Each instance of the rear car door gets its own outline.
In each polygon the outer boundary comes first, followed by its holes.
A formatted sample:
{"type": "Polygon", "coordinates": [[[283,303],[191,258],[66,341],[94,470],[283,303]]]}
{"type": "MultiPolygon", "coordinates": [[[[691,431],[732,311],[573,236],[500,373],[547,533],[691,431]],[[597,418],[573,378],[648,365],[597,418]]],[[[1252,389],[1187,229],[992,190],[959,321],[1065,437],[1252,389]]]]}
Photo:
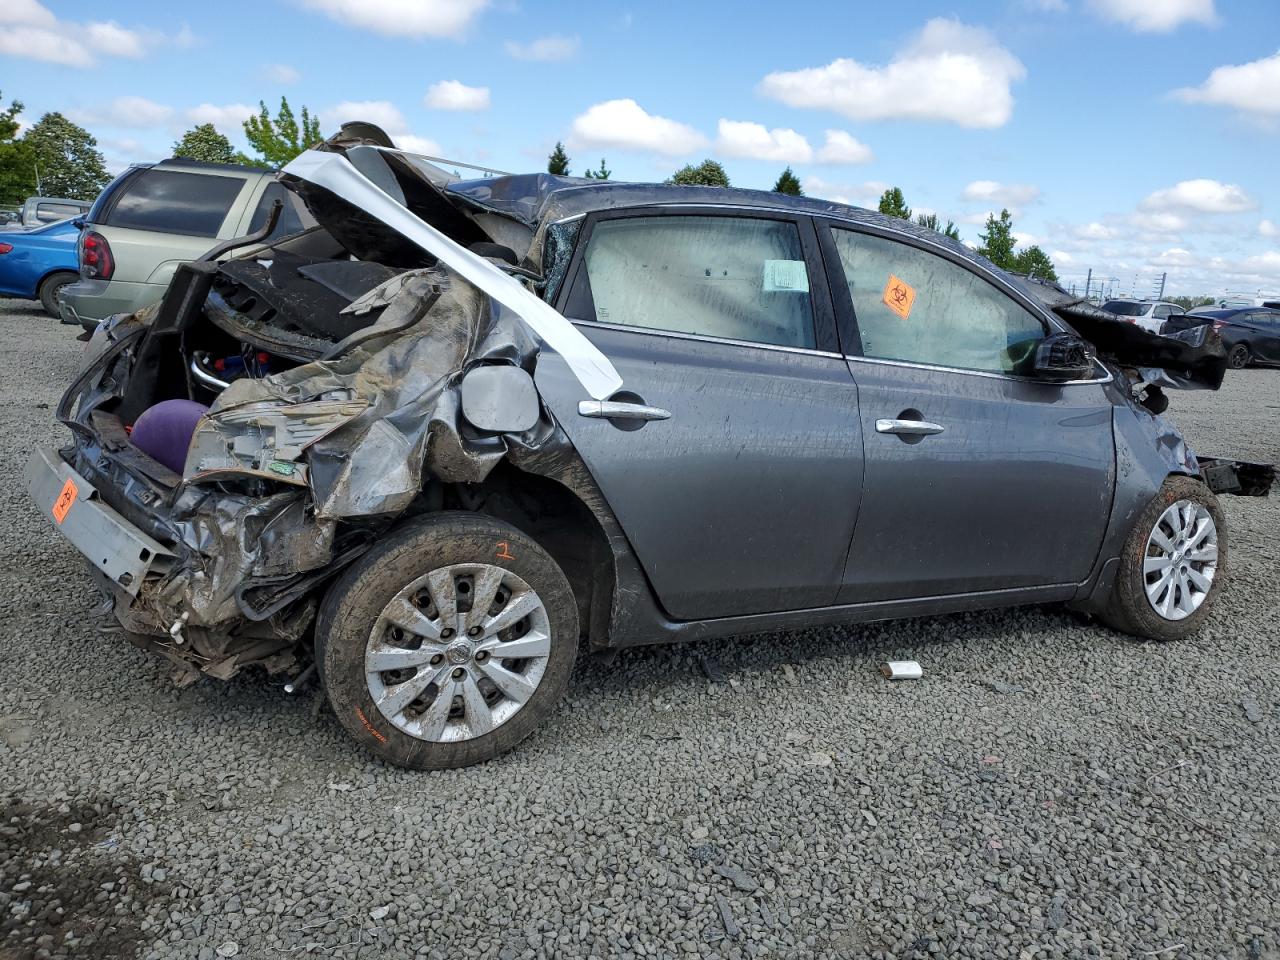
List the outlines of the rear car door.
{"type": "Polygon", "coordinates": [[[1055,328],[1052,319],[1013,288],[945,247],[886,231],[831,223],[820,226],[850,371],[857,385],[865,447],[865,485],[839,602],[869,602],[1076,583],[1087,578],[1098,555],[1114,491],[1114,449],[1111,403],[1101,384],[1110,376],[1100,367],[1096,381],[1066,384],[1039,382],[1025,374],[1036,343],[1055,328]]]}
{"type": "Polygon", "coordinates": [[[1251,342],[1251,352],[1255,359],[1268,363],[1280,363],[1280,311],[1264,310],[1247,314],[1244,320],[1252,328],[1248,335],[1251,342]]]}
{"type": "Polygon", "coordinates": [[[667,419],[599,418],[580,387],[558,355],[543,352],[536,373],[539,390],[579,452],[619,520],[662,606],[673,619],[688,620],[824,606],[832,603],[839,586],[862,486],[861,441],[856,392],[837,344],[828,290],[811,222],[807,218],[746,210],[651,207],[588,215],[556,307],[610,358],[625,383],[615,401],[670,413],[667,419]]]}

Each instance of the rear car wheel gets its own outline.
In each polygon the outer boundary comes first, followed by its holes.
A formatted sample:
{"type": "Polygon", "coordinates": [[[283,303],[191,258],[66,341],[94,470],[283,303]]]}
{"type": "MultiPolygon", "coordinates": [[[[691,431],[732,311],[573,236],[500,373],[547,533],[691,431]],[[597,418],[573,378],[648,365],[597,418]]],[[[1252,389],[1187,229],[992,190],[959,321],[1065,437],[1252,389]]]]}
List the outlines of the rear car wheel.
{"type": "Polygon", "coordinates": [[[1243,344],[1237,344],[1230,349],[1227,359],[1229,366],[1233,369],[1243,369],[1249,365],[1251,358],[1251,353],[1247,345],[1243,344]]]}
{"type": "Polygon", "coordinates": [[[1168,477],[1161,489],[1138,518],[1125,545],[1104,620],[1117,629],[1153,640],[1166,641],[1180,639],[1196,631],[1203,624],[1223,586],[1227,556],[1227,540],[1223,515],[1215,496],[1203,483],[1185,476],[1168,477]]]}
{"type": "Polygon", "coordinates": [[[58,272],[50,275],[43,280],[39,286],[37,295],[45,312],[51,317],[60,318],[59,296],[63,287],[78,280],[78,274],[73,272],[58,272]]]}
{"type": "Polygon", "coordinates": [[[329,699],[342,726],[359,742],[392,764],[415,769],[455,768],[483,761],[509,750],[528,736],[553,709],[567,688],[578,645],[577,608],[569,583],[553,559],[532,540],[509,525],[471,513],[439,513],[399,529],[349,568],[327,594],[316,621],[316,657],[329,699]]]}

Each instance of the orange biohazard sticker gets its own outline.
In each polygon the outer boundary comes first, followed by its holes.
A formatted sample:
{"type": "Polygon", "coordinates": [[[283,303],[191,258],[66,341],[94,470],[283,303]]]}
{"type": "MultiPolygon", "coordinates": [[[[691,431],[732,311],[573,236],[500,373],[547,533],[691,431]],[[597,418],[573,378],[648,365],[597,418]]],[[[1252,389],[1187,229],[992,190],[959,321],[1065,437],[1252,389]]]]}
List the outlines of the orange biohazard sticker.
{"type": "Polygon", "coordinates": [[[78,497],[78,489],[73,479],[68,478],[64,484],[51,509],[52,516],[59,525],[63,522],[78,497]]]}
{"type": "Polygon", "coordinates": [[[916,297],[916,291],[908,284],[891,273],[882,294],[882,302],[902,320],[908,319],[916,297]]]}

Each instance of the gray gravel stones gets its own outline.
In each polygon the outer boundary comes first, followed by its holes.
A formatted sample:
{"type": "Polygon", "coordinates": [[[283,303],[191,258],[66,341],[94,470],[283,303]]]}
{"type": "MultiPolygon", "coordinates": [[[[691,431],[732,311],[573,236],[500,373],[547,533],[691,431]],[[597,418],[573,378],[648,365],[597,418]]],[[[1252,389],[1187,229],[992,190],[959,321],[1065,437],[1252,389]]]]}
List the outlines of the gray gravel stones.
{"type": "MultiPolygon", "coordinates": [[[[97,601],[77,557],[26,499],[20,472],[31,443],[66,439],[50,412],[82,346],[31,304],[1,305],[0,484],[0,863],[0,956],[196,958],[275,958],[861,957],[1276,959],[1280,939],[1280,501],[1226,500],[1232,551],[1227,597],[1201,636],[1172,646],[1144,645],[1049,606],[624,652],[609,664],[583,659],[562,709],[518,751],[480,768],[416,775],[371,762],[328,717],[257,674],[175,690],[163,663],[94,628],[88,613],[97,601]],[[878,663],[918,658],[925,678],[907,685],[883,681],[878,663]],[[990,680],[1027,688],[1015,695],[992,688],[990,680]]],[[[1221,394],[1171,392],[1171,416],[1203,451],[1280,460],[1280,371],[1232,371],[1221,394]]]]}

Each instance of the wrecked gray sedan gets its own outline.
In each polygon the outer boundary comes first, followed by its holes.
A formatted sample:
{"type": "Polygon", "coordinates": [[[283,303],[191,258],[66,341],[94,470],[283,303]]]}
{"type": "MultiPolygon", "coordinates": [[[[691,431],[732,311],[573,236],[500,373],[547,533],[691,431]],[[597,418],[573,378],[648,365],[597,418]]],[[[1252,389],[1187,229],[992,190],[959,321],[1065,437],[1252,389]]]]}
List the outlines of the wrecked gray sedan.
{"type": "Polygon", "coordinates": [[[1216,388],[1226,365],[1210,328],[1166,339],[1113,320],[1051,286],[1012,278],[939,234],[846,206],[748,191],[589,182],[539,175],[456,182],[366,125],[352,125],[281,173],[320,225],[238,259],[220,249],[180,270],[160,305],[100,326],[57,413],[72,435],[65,448],[36,450],[27,470],[32,497],[87,559],[130,635],[174,662],[180,678],[228,677],[253,664],[303,683],[314,662],[339,722],[371,752],[408,768],[454,767],[496,756],[529,735],[565,692],[580,641],[595,649],[1060,600],[1137,636],[1173,641],[1202,625],[1222,588],[1228,537],[1214,491],[1265,496],[1275,473],[1269,466],[1195,457],[1160,414],[1166,388],[1216,388]]]}

